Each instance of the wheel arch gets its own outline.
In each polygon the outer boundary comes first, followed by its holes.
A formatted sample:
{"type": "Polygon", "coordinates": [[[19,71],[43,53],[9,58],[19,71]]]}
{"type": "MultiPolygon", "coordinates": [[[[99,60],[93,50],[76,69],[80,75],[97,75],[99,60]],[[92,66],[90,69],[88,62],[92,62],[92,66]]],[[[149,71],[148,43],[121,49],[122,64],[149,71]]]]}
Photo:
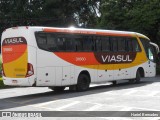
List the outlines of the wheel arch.
{"type": "MultiPolygon", "coordinates": [[[[78,77],[82,74],[84,74],[88,76],[89,78],[89,82],[91,82],[91,78],[90,73],[86,70],[84,70],[80,72],[78,76],[78,77]]],[[[77,80],[78,80],[78,79],[77,78],[77,80]]]]}
{"type": "Polygon", "coordinates": [[[141,77],[145,77],[145,75],[144,68],[142,67],[140,67],[136,70],[140,72],[141,77]]]}

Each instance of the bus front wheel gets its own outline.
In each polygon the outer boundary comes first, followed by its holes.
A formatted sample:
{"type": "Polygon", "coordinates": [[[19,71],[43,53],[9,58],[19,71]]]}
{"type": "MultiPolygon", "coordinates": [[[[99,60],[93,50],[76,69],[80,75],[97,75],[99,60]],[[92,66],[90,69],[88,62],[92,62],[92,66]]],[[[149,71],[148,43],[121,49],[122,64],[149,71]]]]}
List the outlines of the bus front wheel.
{"type": "Polygon", "coordinates": [[[85,74],[80,74],[78,78],[78,81],[76,86],[76,90],[79,92],[85,91],[89,89],[90,81],[89,76],[85,74]]]}
{"type": "Polygon", "coordinates": [[[135,81],[135,83],[139,83],[141,79],[141,75],[139,70],[137,70],[135,81]]]}
{"type": "Polygon", "coordinates": [[[136,73],[136,78],[132,79],[129,80],[129,83],[134,83],[138,84],[140,82],[141,76],[140,71],[138,69],[136,73]]]}

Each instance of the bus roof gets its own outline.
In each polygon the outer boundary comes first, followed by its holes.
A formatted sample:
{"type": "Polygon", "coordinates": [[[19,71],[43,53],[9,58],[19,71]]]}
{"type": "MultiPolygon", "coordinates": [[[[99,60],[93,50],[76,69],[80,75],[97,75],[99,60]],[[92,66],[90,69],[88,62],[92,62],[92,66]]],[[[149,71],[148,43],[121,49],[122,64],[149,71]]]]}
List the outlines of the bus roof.
{"type": "Polygon", "coordinates": [[[7,29],[5,31],[13,29],[34,29],[35,31],[38,30],[36,31],[52,32],[67,33],[83,34],[89,34],[102,35],[106,36],[104,35],[113,36],[123,36],[128,37],[126,36],[131,37],[136,37],[136,36],[144,38],[150,40],[148,37],[142,34],[135,32],[124,31],[112,30],[97,29],[93,29],[77,28],[72,27],[66,28],[51,27],[47,27],[33,26],[22,26],[18,27],[15,27],[7,29]]]}

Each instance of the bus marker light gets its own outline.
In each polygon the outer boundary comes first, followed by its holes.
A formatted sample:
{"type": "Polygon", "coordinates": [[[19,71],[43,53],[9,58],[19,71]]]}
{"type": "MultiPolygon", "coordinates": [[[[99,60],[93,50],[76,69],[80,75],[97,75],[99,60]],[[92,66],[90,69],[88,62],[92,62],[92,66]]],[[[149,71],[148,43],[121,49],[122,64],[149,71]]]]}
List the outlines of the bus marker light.
{"type": "Polygon", "coordinates": [[[33,75],[34,73],[33,65],[29,63],[28,62],[27,71],[26,77],[29,77],[33,75]]]}

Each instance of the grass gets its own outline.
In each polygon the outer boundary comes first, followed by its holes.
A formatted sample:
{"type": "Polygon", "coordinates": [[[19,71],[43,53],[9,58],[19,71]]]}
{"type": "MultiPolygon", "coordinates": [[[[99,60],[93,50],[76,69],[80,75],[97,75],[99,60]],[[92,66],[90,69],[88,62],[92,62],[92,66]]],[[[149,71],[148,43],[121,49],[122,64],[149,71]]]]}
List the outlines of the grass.
{"type": "MultiPolygon", "coordinates": [[[[3,88],[5,88],[5,86],[3,82],[1,75],[0,78],[0,89],[3,88]]],[[[1,60],[1,53],[0,55],[0,72],[1,70],[2,63],[1,60]]]]}
{"type": "Polygon", "coordinates": [[[0,89],[5,87],[5,86],[3,82],[2,78],[0,78],[0,89]]]}

